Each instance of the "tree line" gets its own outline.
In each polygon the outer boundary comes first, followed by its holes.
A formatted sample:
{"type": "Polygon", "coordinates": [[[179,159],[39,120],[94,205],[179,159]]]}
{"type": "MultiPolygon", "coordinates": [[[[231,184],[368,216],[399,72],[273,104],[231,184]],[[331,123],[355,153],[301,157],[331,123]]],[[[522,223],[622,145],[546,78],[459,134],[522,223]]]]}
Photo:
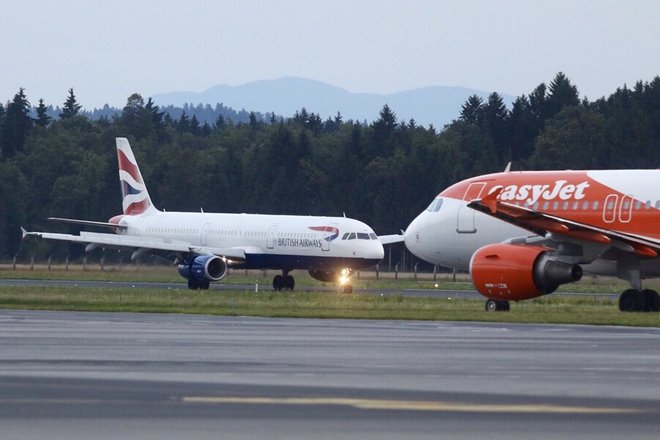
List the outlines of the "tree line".
{"type": "MultiPolygon", "coordinates": [[[[154,202],[159,209],[313,215],[346,215],[367,222],[380,234],[394,233],[404,228],[444,188],[467,177],[502,170],[510,160],[516,170],[533,169],[654,168],[660,163],[660,77],[619,88],[609,96],[593,101],[580,99],[577,87],[561,72],[547,85],[542,83],[528,94],[518,97],[509,110],[498,93],[492,93],[486,101],[472,95],[462,106],[459,118],[441,128],[419,126],[414,120],[398,120],[394,111],[386,104],[372,123],[344,119],[340,113],[326,120],[304,108],[288,118],[251,113],[237,121],[220,113],[212,123],[200,121],[193,113],[165,111],[136,93],[129,97],[121,112],[95,119],[85,115],[71,88],[57,116],[41,100],[33,107],[22,88],[0,110],[0,258],[9,259],[21,249],[20,225],[37,230],[76,231],[75,226],[56,225],[45,221],[50,216],[77,218],[104,221],[121,211],[114,137],[128,137],[154,202]]],[[[44,255],[80,255],[82,247],[40,242],[26,244],[44,255]]]]}

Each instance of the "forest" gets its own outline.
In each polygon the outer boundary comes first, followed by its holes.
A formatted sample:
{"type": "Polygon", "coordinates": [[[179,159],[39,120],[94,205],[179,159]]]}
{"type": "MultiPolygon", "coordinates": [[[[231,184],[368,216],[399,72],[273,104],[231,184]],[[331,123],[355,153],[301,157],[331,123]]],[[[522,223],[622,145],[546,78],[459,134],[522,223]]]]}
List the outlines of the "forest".
{"type": "Polygon", "coordinates": [[[581,98],[577,87],[561,72],[547,85],[543,82],[528,94],[518,97],[509,110],[495,91],[485,101],[473,95],[462,106],[459,117],[444,127],[420,126],[413,120],[400,120],[386,104],[372,122],[345,120],[340,113],[327,120],[304,108],[289,117],[248,113],[236,121],[220,112],[212,124],[180,109],[161,109],[137,93],[130,95],[122,110],[96,119],[87,116],[71,88],[56,116],[42,100],[33,106],[22,88],[0,108],[0,259],[7,260],[27,249],[42,255],[83,255],[82,247],[41,242],[21,244],[20,225],[33,230],[77,232],[75,228],[58,225],[46,220],[50,216],[106,221],[121,211],[114,137],[128,137],[138,160],[153,201],[158,208],[173,211],[232,212],[348,216],[367,222],[379,234],[395,233],[404,228],[445,187],[467,177],[503,170],[510,160],[514,170],[656,168],[660,163],[660,77],[638,82],[631,88],[623,85],[609,96],[592,101],[581,98]]]}

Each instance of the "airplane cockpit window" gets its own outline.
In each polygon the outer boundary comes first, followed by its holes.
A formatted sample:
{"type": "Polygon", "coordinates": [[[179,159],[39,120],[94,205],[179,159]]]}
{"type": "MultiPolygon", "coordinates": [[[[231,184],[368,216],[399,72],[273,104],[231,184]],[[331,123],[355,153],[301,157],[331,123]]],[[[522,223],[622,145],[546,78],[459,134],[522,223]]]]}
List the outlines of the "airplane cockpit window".
{"type": "Polygon", "coordinates": [[[363,240],[378,240],[378,238],[376,234],[372,232],[373,233],[357,233],[353,232],[351,233],[344,233],[341,239],[344,240],[352,240],[356,239],[363,240]]]}
{"type": "Polygon", "coordinates": [[[436,200],[437,199],[433,199],[433,200],[430,204],[426,209],[427,212],[432,212],[433,207],[434,207],[436,200]]]}
{"type": "Polygon", "coordinates": [[[440,209],[442,205],[443,201],[443,199],[438,197],[439,198],[435,198],[427,208],[426,211],[429,212],[438,212],[440,209]]]}

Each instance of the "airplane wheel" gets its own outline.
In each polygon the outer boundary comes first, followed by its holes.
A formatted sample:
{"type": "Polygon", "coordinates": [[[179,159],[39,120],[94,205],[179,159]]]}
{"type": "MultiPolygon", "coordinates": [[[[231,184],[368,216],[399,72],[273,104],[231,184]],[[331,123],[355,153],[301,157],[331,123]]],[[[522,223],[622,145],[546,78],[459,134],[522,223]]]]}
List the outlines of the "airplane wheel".
{"type": "Polygon", "coordinates": [[[625,312],[629,312],[640,311],[642,308],[642,301],[643,299],[641,294],[639,291],[632,289],[628,289],[622,293],[619,299],[619,307],[620,311],[625,312]]]}
{"type": "Polygon", "coordinates": [[[641,292],[641,294],[643,297],[645,305],[644,310],[648,312],[660,312],[660,295],[655,290],[646,289],[641,292]]]}
{"type": "Polygon", "coordinates": [[[284,277],[284,283],[285,281],[284,287],[285,289],[293,291],[295,286],[295,281],[293,276],[289,275],[288,275],[284,277]]]}
{"type": "Polygon", "coordinates": [[[200,284],[200,289],[204,290],[208,290],[210,287],[210,283],[209,281],[205,281],[201,283],[200,284]]]}
{"type": "Polygon", "coordinates": [[[281,275],[276,275],[273,279],[273,289],[277,291],[279,291],[283,290],[285,283],[284,277],[281,275]]]}
{"type": "Polygon", "coordinates": [[[498,300],[489,299],[488,301],[487,299],[485,306],[485,310],[489,312],[502,311],[508,311],[510,310],[510,306],[508,301],[498,300]]]}
{"type": "Polygon", "coordinates": [[[199,289],[199,286],[196,280],[192,279],[188,279],[188,288],[191,290],[195,290],[199,289]]]}
{"type": "Polygon", "coordinates": [[[349,294],[353,293],[353,286],[351,285],[344,285],[340,287],[340,293],[344,293],[349,294]]]}

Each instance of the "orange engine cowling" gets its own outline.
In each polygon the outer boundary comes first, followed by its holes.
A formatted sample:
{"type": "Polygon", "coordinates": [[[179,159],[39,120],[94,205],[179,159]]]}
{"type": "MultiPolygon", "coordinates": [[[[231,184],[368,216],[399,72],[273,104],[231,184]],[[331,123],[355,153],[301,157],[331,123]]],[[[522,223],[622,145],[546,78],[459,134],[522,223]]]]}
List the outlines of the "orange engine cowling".
{"type": "Polygon", "coordinates": [[[483,295],[491,299],[514,300],[522,300],[536,297],[554,292],[560,284],[576,281],[582,278],[582,268],[578,265],[559,262],[554,260],[550,249],[538,246],[529,246],[505,244],[494,244],[485,246],[477,250],[473,255],[470,262],[470,271],[473,283],[478,291],[483,295]]]}

